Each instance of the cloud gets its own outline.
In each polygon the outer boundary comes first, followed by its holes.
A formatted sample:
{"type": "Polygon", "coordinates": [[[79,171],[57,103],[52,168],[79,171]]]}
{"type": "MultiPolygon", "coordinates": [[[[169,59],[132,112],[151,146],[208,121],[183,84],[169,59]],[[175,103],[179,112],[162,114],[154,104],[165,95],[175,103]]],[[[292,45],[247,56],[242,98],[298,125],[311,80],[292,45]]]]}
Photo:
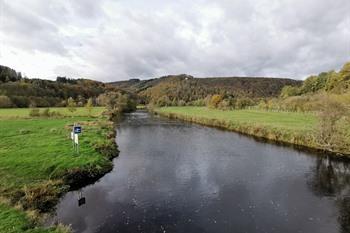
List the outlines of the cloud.
{"type": "Polygon", "coordinates": [[[30,77],[53,78],[57,75],[66,75],[72,77],[86,77],[106,81],[112,81],[133,78],[147,78],[170,74],[186,73],[201,77],[212,76],[230,76],[239,75],[287,77],[301,79],[309,75],[332,69],[339,69],[343,63],[350,60],[350,17],[348,13],[350,2],[346,0],[311,0],[306,2],[301,0],[230,0],[212,1],[202,0],[190,1],[169,1],[151,0],[146,3],[142,1],[114,1],[110,0],[96,1],[91,0],[67,1],[54,0],[49,2],[42,0],[25,1],[21,0],[3,0],[0,4],[0,64],[8,65],[25,73],[30,77]]]}

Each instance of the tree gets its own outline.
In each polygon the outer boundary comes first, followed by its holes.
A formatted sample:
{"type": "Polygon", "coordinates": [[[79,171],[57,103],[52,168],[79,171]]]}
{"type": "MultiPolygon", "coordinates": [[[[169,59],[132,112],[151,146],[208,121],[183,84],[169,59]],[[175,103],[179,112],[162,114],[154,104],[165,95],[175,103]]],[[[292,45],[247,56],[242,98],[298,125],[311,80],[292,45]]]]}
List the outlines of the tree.
{"type": "Polygon", "coordinates": [[[222,96],[217,94],[213,95],[210,99],[209,103],[209,107],[213,108],[217,108],[219,104],[222,100],[222,96]]]}
{"type": "Polygon", "coordinates": [[[86,101],[84,97],[82,95],[78,95],[77,100],[76,102],[77,106],[81,107],[84,106],[84,105],[86,101]]]}
{"type": "Polygon", "coordinates": [[[347,108],[341,102],[337,101],[329,96],[325,96],[323,102],[321,111],[319,113],[319,123],[317,137],[317,141],[320,146],[326,150],[335,151],[337,152],[345,150],[349,148],[350,144],[349,140],[347,138],[347,129],[343,126],[346,125],[342,120],[349,120],[347,108]]]}
{"type": "Polygon", "coordinates": [[[341,70],[340,73],[342,80],[350,80],[350,62],[349,62],[345,64],[341,70]]]}
{"type": "Polygon", "coordinates": [[[326,91],[329,91],[333,89],[340,83],[341,79],[342,78],[340,74],[336,72],[332,72],[332,74],[331,72],[325,86],[326,91]]]}
{"type": "Polygon", "coordinates": [[[8,108],[13,106],[12,102],[9,97],[3,95],[1,96],[0,97],[0,108],[8,108]]]}
{"type": "Polygon", "coordinates": [[[89,116],[91,116],[91,114],[93,107],[93,103],[92,98],[89,98],[85,106],[88,112],[89,116]]]}
{"type": "Polygon", "coordinates": [[[69,99],[68,97],[67,104],[68,110],[73,113],[75,110],[76,112],[76,104],[73,98],[71,96],[69,99]]]}

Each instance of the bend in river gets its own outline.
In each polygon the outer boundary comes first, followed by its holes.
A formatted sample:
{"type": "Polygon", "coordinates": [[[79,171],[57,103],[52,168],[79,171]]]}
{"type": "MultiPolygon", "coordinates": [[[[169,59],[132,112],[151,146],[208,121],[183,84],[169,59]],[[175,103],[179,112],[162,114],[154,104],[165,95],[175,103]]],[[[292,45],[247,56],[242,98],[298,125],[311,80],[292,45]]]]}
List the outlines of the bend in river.
{"type": "Polygon", "coordinates": [[[114,160],[114,169],[94,184],[67,194],[58,205],[55,220],[72,225],[73,231],[86,233],[111,232],[202,232],[260,232],[281,232],[285,233],[306,232],[331,233],[339,232],[344,233],[350,231],[350,163],[297,151],[291,148],[258,142],[252,138],[213,128],[156,117],[140,111],[127,115],[118,129],[117,140],[121,152],[118,158],[114,160]]]}

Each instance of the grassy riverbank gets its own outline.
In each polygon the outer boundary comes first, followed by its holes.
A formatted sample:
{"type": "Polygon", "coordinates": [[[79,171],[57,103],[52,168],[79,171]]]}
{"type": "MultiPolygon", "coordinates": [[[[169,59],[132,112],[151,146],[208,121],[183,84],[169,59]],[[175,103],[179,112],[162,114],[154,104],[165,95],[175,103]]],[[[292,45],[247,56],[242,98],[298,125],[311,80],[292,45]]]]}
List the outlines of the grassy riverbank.
{"type": "Polygon", "coordinates": [[[115,133],[113,124],[103,117],[99,116],[104,108],[98,108],[93,110],[95,117],[90,117],[87,111],[83,108],[78,108],[76,112],[71,113],[63,109],[53,109],[61,113],[63,117],[55,118],[29,118],[29,109],[0,109],[0,116],[0,232],[64,232],[60,228],[50,229],[36,228],[35,218],[48,211],[57,203],[59,197],[72,186],[100,177],[112,168],[111,158],[117,155],[117,149],[114,138],[115,133]],[[69,134],[73,123],[80,123],[84,129],[80,139],[80,154],[74,154],[69,134]]]}
{"type": "Polygon", "coordinates": [[[314,140],[314,133],[317,127],[317,117],[310,113],[280,112],[276,112],[257,110],[240,110],[224,111],[216,109],[211,109],[204,107],[164,107],[162,108],[155,109],[155,112],[163,116],[185,120],[210,126],[221,127],[227,129],[271,140],[278,142],[282,142],[311,148],[315,149],[319,149],[314,140]]]}

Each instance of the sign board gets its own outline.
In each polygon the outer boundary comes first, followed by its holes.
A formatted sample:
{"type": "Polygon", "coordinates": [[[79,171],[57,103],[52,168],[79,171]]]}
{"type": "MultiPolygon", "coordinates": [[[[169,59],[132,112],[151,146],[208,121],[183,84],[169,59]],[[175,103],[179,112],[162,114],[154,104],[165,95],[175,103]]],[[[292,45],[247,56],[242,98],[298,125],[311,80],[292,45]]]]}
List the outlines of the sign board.
{"type": "Polygon", "coordinates": [[[82,130],[81,126],[75,126],[74,125],[73,130],[75,134],[79,134],[83,131],[82,130]]]}

